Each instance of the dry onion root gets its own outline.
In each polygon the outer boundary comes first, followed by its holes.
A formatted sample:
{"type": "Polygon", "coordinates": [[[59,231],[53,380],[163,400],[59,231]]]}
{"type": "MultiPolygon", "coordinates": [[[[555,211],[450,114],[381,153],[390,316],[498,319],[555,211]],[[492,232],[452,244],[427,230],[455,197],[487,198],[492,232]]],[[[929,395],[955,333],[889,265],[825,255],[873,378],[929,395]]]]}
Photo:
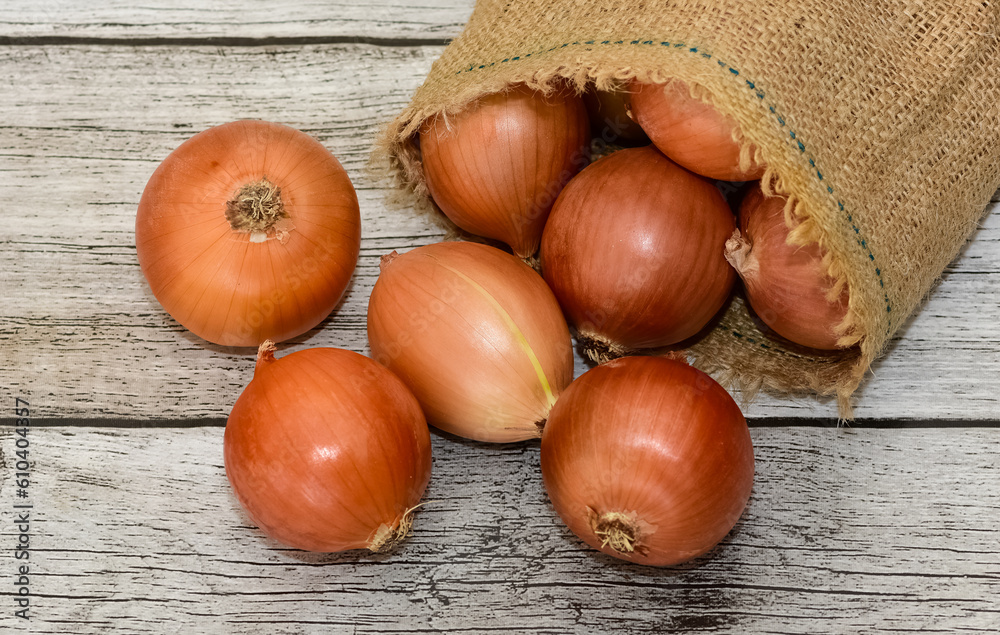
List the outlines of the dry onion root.
{"type": "Polygon", "coordinates": [[[165,310],[182,325],[206,341],[229,346],[256,346],[265,339],[281,341],[301,334],[316,326],[334,309],[346,289],[355,268],[360,248],[360,217],[358,201],[350,179],[336,158],[320,142],[288,126],[262,121],[236,121],[205,130],[180,145],[157,168],[147,184],[138,207],[135,230],[138,261],[152,291],[165,310]]]}
{"type": "Polygon", "coordinates": [[[573,378],[572,338],[556,301],[540,276],[520,259],[487,245],[464,242],[447,242],[420,247],[399,256],[394,252],[382,260],[381,273],[371,295],[368,312],[368,335],[373,356],[404,380],[419,400],[430,423],[448,432],[478,441],[509,442],[540,437],[540,430],[559,394],[573,378]]]}
{"type": "Polygon", "coordinates": [[[543,236],[540,254],[543,274],[577,333],[587,355],[598,362],[643,350],[672,345],[697,334],[726,303],[736,276],[724,257],[724,245],[735,229],[735,220],[724,198],[712,183],[680,167],[651,147],[621,150],[603,158],[583,170],[564,189],[552,211],[543,236]]]}
{"type": "Polygon", "coordinates": [[[745,419],[730,395],[710,377],[680,361],[651,357],[623,357],[590,370],[571,384],[553,409],[541,440],[541,466],[544,483],[555,510],[573,533],[589,545],[612,556],[637,563],[658,566],[675,565],[706,553],[728,534],[742,514],[751,493],[754,470],[753,447],[745,419]]]}
{"type": "Polygon", "coordinates": [[[413,515],[431,475],[430,433],[417,401],[403,383],[384,367],[358,353],[334,348],[306,349],[275,360],[273,343],[267,342],[260,346],[254,377],[233,407],[224,434],[225,472],[241,505],[265,534],[288,546],[311,551],[332,552],[366,548],[376,552],[390,551],[406,537],[413,523],[413,515]]]}
{"type": "Polygon", "coordinates": [[[804,246],[789,244],[785,212],[787,200],[784,196],[765,197],[758,183],[748,192],[740,208],[740,229],[726,243],[726,257],[743,280],[749,305],[764,324],[780,336],[799,345],[822,350],[839,349],[837,326],[844,320],[848,308],[849,296],[846,285],[836,289],[834,280],[828,277],[819,245],[813,243],[804,246]]]}
{"type": "Polygon", "coordinates": [[[586,147],[589,141],[589,124],[586,110],[580,97],[565,89],[549,95],[538,93],[522,85],[483,98],[451,118],[438,117],[428,122],[420,131],[420,146],[424,176],[433,199],[446,216],[459,227],[473,234],[501,241],[510,246],[515,254],[524,259],[534,256],[550,209],[564,184],[587,163],[586,147]]]}

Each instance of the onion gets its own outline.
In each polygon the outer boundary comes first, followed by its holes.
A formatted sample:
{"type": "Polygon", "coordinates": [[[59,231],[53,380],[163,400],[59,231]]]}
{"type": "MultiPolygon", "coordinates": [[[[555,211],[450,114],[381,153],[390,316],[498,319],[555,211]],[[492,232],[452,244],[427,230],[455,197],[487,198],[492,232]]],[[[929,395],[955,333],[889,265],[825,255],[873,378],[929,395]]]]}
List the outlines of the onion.
{"type": "Polygon", "coordinates": [[[706,553],[729,533],[743,512],[752,490],[754,467],[753,447],[745,419],[730,395],[710,377],[680,361],[651,357],[632,357],[615,360],[586,372],[563,393],[550,415],[541,442],[541,466],[544,483],[555,510],[573,533],[591,546],[613,556],[638,563],[659,566],[675,565],[706,553]]]}
{"type": "Polygon", "coordinates": [[[755,146],[749,145],[742,163],[740,145],[734,140],[734,132],[738,130],[738,123],[723,115],[710,105],[692,97],[689,86],[677,79],[664,84],[648,84],[632,82],[631,106],[633,115],[656,146],[671,159],[688,169],[707,178],[731,181],[745,181],[758,179],[764,174],[765,166],[754,162],[755,146]]]}
{"type": "Polygon", "coordinates": [[[726,257],[743,279],[749,304],[761,320],[777,334],[802,346],[826,350],[839,349],[836,328],[845,318],[850,295],[846,286],[836,287],[833,279],[828,276],[819,244],[813,243],[804,246],[789,244],[785,213],[787,198],[783,196],[765,197],[758,183],[748,192],[740,208],[740,230],[726,243],[726,257]]]}
{"type": "Polygon", "coordinates": [[[725,242],[735,230],[735,220],[721,193],[710,182],[679,167],[652,147],[619,150],[587,167],[568,184],[556,202],[545,229],[540,253],[543,274],[580,338],[587,354],[598,362],[642,349],[669,346],[697,334],[711,319],[728,299],[735,275],[723,256],[725,242]]]}
{"type": "Polygon", "coordinates": [[[253,378],[233,407],[224,435],[224,459],[227,476],[242,506],[264,533],[281,543],[299,549],[328,552],[365,548],[378,552],[389,551],[405,537],[411,527],[413,513],[430,479],[431,455],[429,431],[417,401],[402,382],[381,365],[355,352],[330,348],[305,349],[274,360],[274,343],[266,342],[260,348],[253,378]]]}
{"type": "Polygon", "coordinates": [[[571,336],[556,301],[538,273],[516,257],[480,243],[447,242],[421,247],[399,256],[394,252],[382,258],[381,273],[372,291],[368,311],[368,335],[373,357],[397,374],[414,392],[430,423],[450,433],[479,441],[508,442],[536,438],[558,395],[572,381],[573,365],[571,336]]]}
{"type": "Polygon", "coordinates": [[[432,197],[441,210],[460,228],[473,234],[505,242],[521,259],[535,255],[549,210],[565,183],[588,162],[585,149],[589,139],[587,114],[581,99],[567,90],[544,96],[522,85],[484,97],[454,117],[432,119],[420,132],[420,145],[425,178],[432,197]]]}
{"type": "Polygon", "coordinates": [[[137,255],[143,272],[155,297],[175,320],[203,339],[226,346],[256,346],[267,337],[277,342],[299,335],[316,326],[334,309],[345,290],[356,265],[360,246],[360,218],[358,200],[348,176],[336,158],[316,140],[288,126],[260,121],[237,121],[205,130],[183,143],[160,164],[147,184],[139,204],[135,226],[137,255]]]}

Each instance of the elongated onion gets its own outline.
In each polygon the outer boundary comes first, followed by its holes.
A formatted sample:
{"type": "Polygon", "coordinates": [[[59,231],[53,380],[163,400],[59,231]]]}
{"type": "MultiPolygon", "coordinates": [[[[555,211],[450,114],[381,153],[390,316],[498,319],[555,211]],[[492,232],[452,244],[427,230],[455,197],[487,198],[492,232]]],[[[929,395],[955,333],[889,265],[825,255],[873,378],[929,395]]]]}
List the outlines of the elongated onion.
{"type": "Polygon", "coordinates": [[[485,96],[454,117],[432,119],[420,132],[420,147],[425,178],[432,197],[441,210],[459,227],[474,234],[505,242],[519,257],[528,258],[535,254],[549,210],[565,183],[588,162],[585,151],[589,136],[587,112],[580,98],[566,89],[547,96],[520,85],[503,92],[485,96]]]}
{"type": "Polygon", "coordinates": [[[256,346],[266,339],[281,341],[303,333],[320,323],[333,310],[346,289],[357,261],[360,245],[360,218],[358,202],[353,186],[337,159],[316,140],[288,126],[260,121],[237,121],[205,130],[183,143],[160,164],[147,184],[139,204],[135,226],[138,261],[154,295],[168,313],[187,329],[210,342],[231,346],[256,346]]]}
{"type": "Polygon", "coordinates": [[[736,276],[723,257],[724,245],[735,229],[735,219],[720,192],[708,181],[681,168],[652,147],[619,150],[587,167],[568,184],[553,208],[543,236],[540,255],[543,274],[590,356],[599,361],[643,349],[672,345],[696,334],[710,321],[727,299],[736,276]]]}
{"type": "Polygon", "coordinates": [[[355,352],[330,348],[306,349],[275,360],[271,341],[260,347],[253,379],[236,402],[227,423],[224,439],[225,470],[237,497],[253,521],[270,537],[294,548],[326,552],[365,548],[379,552],[389,551],[405,537],[411,527],[413,513],[430,479],[431,457],[429,431],[417,401],[402,382],[381,365],[355,352]]]}
{"type": "Polygon", "coordinates": [[[740,145],[732,138],[738,126],[735,121],[724,116],[710,105],[692,97],[688,85],[677,79],[665,84],[648,84],[633,82],[631,86],[631,102],[632,114],[656,146],[671,159],[693,172],[709,178],[730,181],[746,181],[760,179],[766,166],[753,162],[754,147],[749,147],[745,166],[740,168],[740,145]]]}
{"type": "Polygon", "coordinates": [[[399,256],[395,252],[382,258],[381,274],[372,291],[368,312],[368,335],[373,356],[403,379],[417,397],[430,423],[453,434],[480,441],[509,442],[539,437],[540,428],[559,394],[573,378],[572,339],[555,298],[537,273],[514,256],[480,243],[448,242],[420,247],[399,256]]]}
{"type": "Polygon", "coordinates": [[[728,534],[742,514],[751,493],[754,469],[753,447],[745,419],[732,398],[712,378],[680,361],[650,357],[630,357],[612,361],[582,374],[562,395],[550,415],[541,440],[541,465],[544,484],[556,511],[574,534],[593,547],[618,558],[655,566],[675,565],[707,552],[728,534]]]}
{"type": "Polygon", "coordinates": [[[782,196],[765,197],[759,185],[755,185],[746,195],[740,209],[740,230],[726,243],[726,256],[743,280],[748,301],[759,318],[779,335],[802,346],[826,350],[838,349],[838,336],[834,328],[844,320],[848,308],[849,294],[846,286],[835,290],[834,280],[827,275],[819,245],[814,243],[804,246],[788,244],[789,228],[786,224],[784,210],[788,199],[782,196]]]}

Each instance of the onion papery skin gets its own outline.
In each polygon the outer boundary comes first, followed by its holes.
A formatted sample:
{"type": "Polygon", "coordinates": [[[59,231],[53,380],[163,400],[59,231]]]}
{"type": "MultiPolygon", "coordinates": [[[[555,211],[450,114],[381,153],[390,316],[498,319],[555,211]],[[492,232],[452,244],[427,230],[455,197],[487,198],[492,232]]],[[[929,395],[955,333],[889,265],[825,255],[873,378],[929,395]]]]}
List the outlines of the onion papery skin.
{"type": "Polygon", "coordinates": [[[346,289],[355,268],[360,248],[360,215],[357,196],[345,169],[321,143],[296,129],[276,123],[248,120],[228,123],[205,130],[184,142],[159,165],[147,184],[139,204],[135,226],[138,261],[152,291],[165,310],[184,327],[205,340],[225,346],[257,346],[264,340],[282,341],[299,335],[318,325],[335,308],[346,289]],[[227,216],[227,206],[245,186],[263,181],[274,186],[286,216],[264,231],[236,230],[227,216]]]}
{"type": "Polygon", "coordinates": [[[473,234],[507,243],[518,257],[527,259],[535,255],[548,213],[565,183],[588,163],[589,122],[587,112],[580,97],[565,89],[546,96],[519,84],[506,91],[485,96],[456,115],[431,119],[420,131],[420,148],[425,179],[433,200],[445,215],[460,228],[473,234]]]}
{"type": "Polygon", "coordinates": [[[633,81],[631,85],[631,107],[633,116],[656,146],[671,159],[691,171],[708,178],[729,181],[749,181],[761,178],[766,167],[753,161],[755,148],[751,145],[748,151],[749,163],[740,170],[740,145],[732,138],[738,123],[723,115],[712,106],[691,96],[689,85],[676,79],[664,84],[650,84],[633,81]]]}
{"type": "Polygon", "coordinates": [[[540,252],[542,272],[589,354],[598,361],[635,351],[673,345],[698,333],[725,304],[735,280],[735,274],[724,258],[724,245],[735,229],[735,219],[723,196],[711,182],[682,168],[651,147],[619,150],[587,167],[566,186],[555,205],[545,229],[540,252]]]}
{"type": "Polygon", "coordinates": [[[224,435],[225,471],[239,502],[264,533],[287,546],[310,551],[333,552],[365,548],[380,552],[392,549],[408,532],[413,512],[427,486],[431,472],[430,432],[418,403],[404,384],[388,370],[363,355],[341,349],[316,348],[297,351],[276,360],[263,345],[253,378],[234,405],[224,435]]]}
{"type": "Polygon", "coordinates": [[[759,185],[755,185],[746,195],[740,207],[740,235],[734,236],[727,244],[727,257],[743,280],[748,303],[760,320],[781,337],[802,346],[822,350],[839,349],[836,328],[844,319],[848,310],[849,292],[845,285],[840,293],[832,292],[834,280],[828,276],[819,244],[795,245],[788,242],[790,229],[786,223],[785,209],[787,200],[784,196],[765,196],[759,185]]]}
{"type": "Polygon", "coordinates": [[[540,429],[557,397],[573,378],[572,336],[556,301],[542,279],[531,267],[512,255],[486,245],[466,242],[445,242],[421,247],[400,255],[393,254],[383,257],[381,273],[371,294],[368,311],[368,336],[373,357],[398,375],[413,391],[431,424],[447,432],[478,441],[511,442],[540,437],[540,429]]]}
{"type": "Polygon", "coordinates": [[[637,563],[656,566],[676,565],[708,552],[730,532],[742,514],[753,488],[754,461],[751,437],[742,413],[728,393],[708,376],[681,361],[652,357],[628,357],[615,360],[587,371],[565,391],[551,413],[541,441],[541,466],[544,483],[555,510],[573,533],[589,545],[612,556],[637,563]]]}

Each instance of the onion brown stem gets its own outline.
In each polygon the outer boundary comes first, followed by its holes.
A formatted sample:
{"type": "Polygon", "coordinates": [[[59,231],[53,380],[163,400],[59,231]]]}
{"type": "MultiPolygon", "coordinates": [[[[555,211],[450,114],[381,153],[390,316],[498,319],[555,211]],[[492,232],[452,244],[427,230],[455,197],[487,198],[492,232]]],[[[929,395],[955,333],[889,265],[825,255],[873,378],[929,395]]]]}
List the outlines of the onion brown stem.
{"type": "Polygon", "coordinates": [[[270,340],[266,340],[258,347],[254,372],[254,375],[263,367],[276,361],[274,354],[277,348],[274,342],[270,340]]]}

